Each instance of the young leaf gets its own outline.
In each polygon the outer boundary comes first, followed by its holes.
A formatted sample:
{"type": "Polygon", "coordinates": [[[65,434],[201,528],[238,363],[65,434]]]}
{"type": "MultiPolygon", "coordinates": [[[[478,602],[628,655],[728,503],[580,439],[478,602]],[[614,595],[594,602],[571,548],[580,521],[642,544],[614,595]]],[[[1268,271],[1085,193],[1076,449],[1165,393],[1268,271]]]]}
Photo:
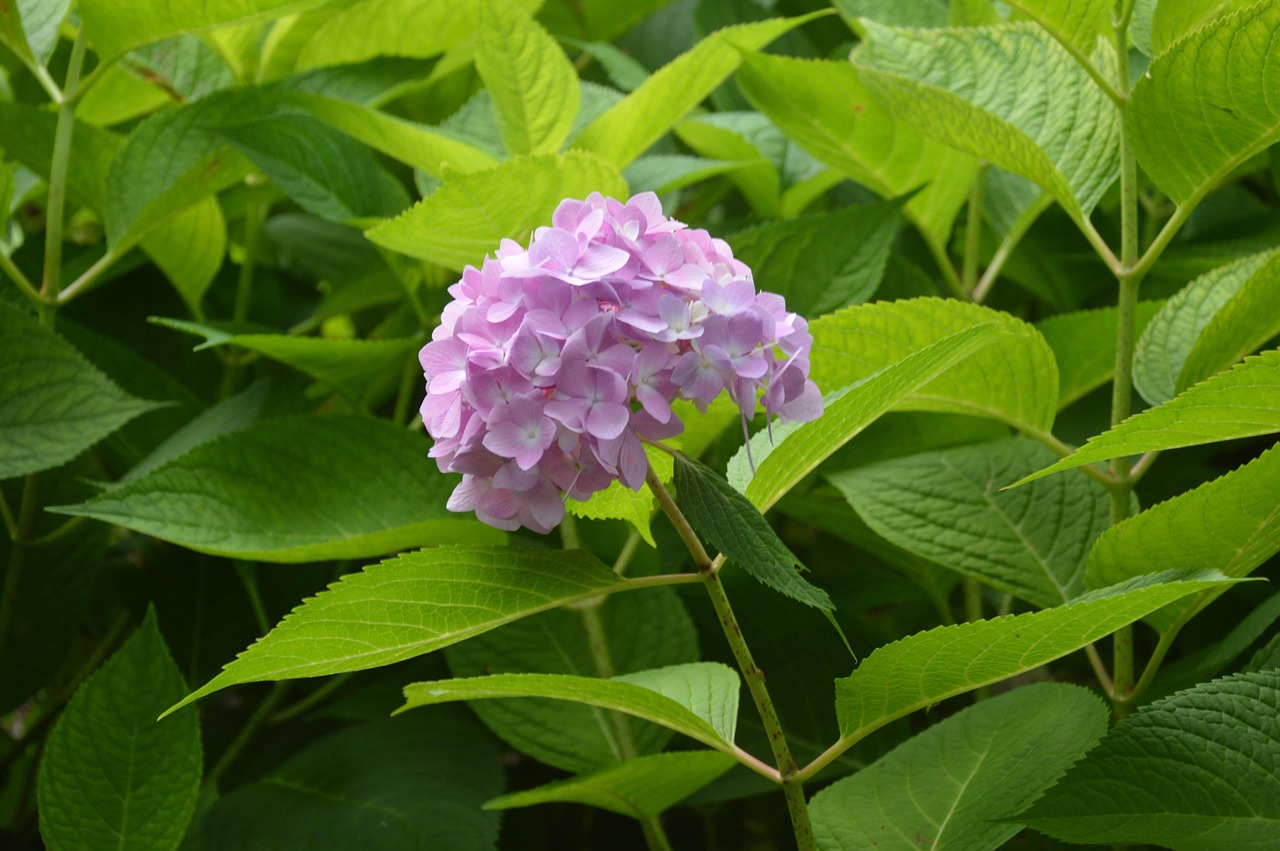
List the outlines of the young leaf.
{"type": "Polygon", "coordinates": [[[947,26],[949,17],[946,0],[877,0],[835,0],[835,5],[850,26],[861,34],[859,18],[867,18],[889,25],[916,28],[939,28],[947,26]]]}
{"type": "Polygon", "coordinates": [[[577,74],[563,51],[543,28],[522,11],[504,0],[482,0],[479,4],[479,30],[476,55],[476,68],[492,98],[506,149],[513,155],[557,152],[567,136],[579,107],[579,90],[577,74]]]}
{"type": "Polygon", "coordinates": [[[654,818],[721,776],[735,764],[734,759],[715,751],[694,750],[648,755],[590,773],[527,790],[504,795],[485,803],[485,809],[501,810],[561,802],[584,804],[639,819],[654,818]]]}
{"type": "MultiPolygon", "coordinates": [[[[1059,409],[1064,408],[1111,380],[1114,373],[1118,308],[1112,307],[1054,315],[1038,323],[1036,327],[1053,351],[1059,374],[1059,409]]],[[[1161,307],[1161,302],[1139,302],[1136,308],[1135,332],[1140,333],[1147,328],[1161,307]]]]}
{"type": "Polygon", "coordinates": [[[1046,475],[1085,464],[1131,454],[1184,447],[1280,431],[1280,408],[1274,403],[1280,386],[1280,350],[1272,350],[1246,360],[1229,371],[1215,376],[1190,388],[1165,404],[1149,409],[1127,419],[1103,434],[1092,438],[1073,454],[1014,484],[1021,485],[1046,475]]]}
{"type": "Polygon", "coordinates": [[[58,513],[85,516],[122,526],[202,552],[231,557],[291,563],[337,558],[359,558],[445,541],[492,542],[503,536],[473,519],[448,513],[444,503],[455,480],[430,471],[423,441],[386,421],[351,415],[270,419],[200,446],[147,475],[83,503],[49,509],[58,513]]]}
{"type": "Polygon", "coordinates": [[[1007,679],[1071,653],[1179,598],[1233,582],[1212,571],[1177,571],[1146,576],[1085,595],[1064,606],[1031,613],[941,627],[907,637],[880,648],[865,658],[851,676],[836,681],[836,706],[843,740],[854,742],[897,718],[976,688],[1007,679]]]}
{"type": "Polygon", "coordinates": [[[1028,24],[929,31],[897,30],[867,20],[867,39],[856,57],[862,80],[904,119],[939,140],[1036,182],[1052,195],[1076,221],[1086,217],[1119,173],[1119,116],[1113,104],[1060,44],[1041,28],[1028,24]]]}
{"type": "Polygon", "coordinates": [[[827,458],[901,400],[987,346],[992,345],[1007,333],[1003,326],[991,322],[966,328],[911,353],[829,399],[822,417],[809,423],[783,425],[756,433],[750,442],[750,456],[744,447],[729,461],[729,478],[761,512],[765,511],[827,458]],[[750,465],[752,456],[757,467],[753,473],[750,465]]]}
{"type": "Polygon", "coordinates": [[[1000,489],[1056,457],[1050,450],[1024,437],[926,453],[828,475],[828,479],[841,491],[869,527],[895,545],[1043,607],[1059,605],[1077,596],[1084,588],[1085,566],[1091,547],[1110,522],[1110,498],[1106,489],[1082,476],[1061,477],[1006,492],[1000,489]]]}
{"type": "Polygon", "coordinates": [[[1280,139],[1280,103],[1273,99],[1268,81],[1280,56],[1280,4],[1258,3],[1231,15],[1219,18],[1197,30],[1156,57],[1133,89],[1128,115],[1129,133],[1139,163],[1155,184],[1176,203],[1193,205],[1232,169],[1280,139]]]}
{"type": "Polygon", "coordinates": [[[215,678],[170,708],[169,713],[213,692],[242,683],[321,676],[379,667],[425,654],[534,613],[625,587],[625,581],[583,550],[547,551],[494,547],[459,547],[448,546],[408,553],[346,576],[295,609],[278,626],[230,662],[215,678]]]}
{"type": "Polygon", "coordinates": [[[139,415],[164,404],[131,397],[52,330],[44,326],[18,308],[0,300],[0,404],[0,481],[62,465],[139,415]]]}
{"type": "Polygon", "coordinates": [[[166,648],[151,608],[133,637],[77,690],[50,734],[40,766],[38,782],[40,833],[49,847],[71,849],[165,849],[177,847],[194,812],[201,776],[201,744],[198,721],[194,714],[157,724],[156,715],[186,691],[182,676],[166,648]]]}
{"type": "Polygon", "coordinates": [[[406,701],[400,712],[423,706],[454,701],[499,698],[536,697],[570,701],[626,713],[677,731],[722,752],[730,752],[736,726],[740,681],[734,670],[720,663],[699,662],[667,667],[609,679],[549,674],[506,674],[410,684],[404,689],[406,701]]]}
{"type": "Polygon", "coordinates": [[[902,123],[867,89],[854,67],[845,62],[808,60],[762,54],[744,54],[737,79],[748,100],[811,155],[887,199],[917,191],[908,201],[903,212],[927,237],[944,246],[957,213],[964,203],[978,168],[976,159],[934,141],[902,123]]]}
{"type": "Polygon", "coordinates": [[[603,159],[582,151],[571,151],[563,155],[544,155],[515,158],[488,170],[450,176],[440,188],[400,216],[367,231],[366,236],[375,243],[410,256],[422,258],[459,271],[469,264],[478,265],[486,254],[494,251],[505,237],[522,242],[535,227],[548,223],[556,206],[565,198],[583,198],[594,190],[611,197],[626,197],[626,185],[620,174],[603,159]]]}
{"type": "Polygon", "coordinates": [[[793,18],[775,18],[732,26],[715,32],[698,42],[694,47],[651,75],[641,86],[590,124],[572,141],[571,146],[595,153],[620,169],[630,164],[723,82],[739,65],[742,50],[758,50],[792,29],[827,13],[817,12],[793,18]]]}
{"type": "Polygon", "coordinates": [[[1105,735],[1110,714],[1101,698],[1080,687],[1052,682],[1026,686],[967,708],[922,732],[853,776],[834,783],[814,796],[810,804],[816,840],[823,851],[847,849],[999,848],[1022,827],[1004,820],[1033,801],[1105,735]]]}
{"type": "Polygon", "coordinates": [[[833,610],[833,605],[828,595],[802,578],[797,569],[798,561],[751,502],[718,474],[696,461],[678,455],[675,466],[675,484],[678,505],[696,531],[710,544],[763,584],[793,599],[826,611],[833,610]]]}
{"type": "Polygon", "coordinates": [[[1222,849],[1261,849],[1273,847],[1280,830],[1280,751],[1274,745],[1280,738],[1280,671],[1243,674],[1204,684],[1148,705],[1122,723],[1038,801],[1016,818],[1035,829],[1068,842],[1106,844],[1154,843],[1180,851],[1218,851],[1222,849]]]}
{"type": "MultiPolygon", "coordinates": [[[[1280,508],[1274,496],[1280,492],[1280,448],[1273,448],[1256,459],[1230,473],[1156,505],[1107,530],[1090,551],[1085,579],[1086,587],[1097,588],[1157,570],[1211,568],[1233,578],[1246,576],[1280,550],[1280,508]]],[[[1161,632],[1213,601],[1215,592],[1190,601],[1181,601],[1147,618],[1161,632]]]]}
{"type": "Polygon", "coordinates": [[[1179,392],[1211,376],[1257,350],[1280,332],[1280,313],[1271,308],[1280,301],[1280,252],[1276,252],[1265,265],[1247,279],[1231,299],[1215,314],[1202,331],[1188,354],[1177,379],[1175,389],[1179,392]]]}
{"type": "Polygon", "coordinates": [[[894,409],[939,411],[991,417],[1023,429],[1048,429],[1054,420],[1058,395],[1058,377],[1052,351],[1034,328],[1008,314],[953,300],[920,298],[894,302],[878,302],[850,308],[813,322],[812,379],[822,388],[839,388],[857,382],[945,337],[970,327],[993,322],[1007,331],[996,342],[903,398],[894,409]]]}

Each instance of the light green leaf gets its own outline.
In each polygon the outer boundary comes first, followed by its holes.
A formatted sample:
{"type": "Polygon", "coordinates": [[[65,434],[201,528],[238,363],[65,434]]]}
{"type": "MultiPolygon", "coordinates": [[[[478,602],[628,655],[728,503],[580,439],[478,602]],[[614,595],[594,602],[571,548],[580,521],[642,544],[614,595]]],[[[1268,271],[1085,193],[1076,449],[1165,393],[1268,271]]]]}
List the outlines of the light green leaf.
{"type": "MultiPolygon", "coordinates": [[[[650,521],[655,505],[654,497],[647,484],[638,492],[630,490],[619,481],[614,481],[604,490],[593,495],[584,503],[570,498],[565,501],[566,510],[578,517],[597,519],[620,519],[629,522],[652,548],[657,546],[650,528],[650,521]]],[[[673,459],[666,453],[647,445],[644,449],[650,465],[663,483],[669,483],[673,475],[673,459]]]]}
{"type": "Polygon", "coordinates": [[[848,23],[860,32],[859,18],[868,18],[888,25],[917,28],[938,28],[947,26],[949,17],[946,0],[835,0],[835,5],[848,23]]]}
{"type": "Polygon", "coordinates": [[[1184,36],[1201,27],[1208,22],[1255,4],[1253,0],[1168,0],[1155,5],[1151,18],[1151,49],[1155,55],[1161,54],[1184,36]]]}
{"type": "Polygon", "coordinates": [[[867,21],[867,38],[856,58],[863,81],[902,118],[934,138],[1036,182],[1052,195],[1076,221],[1086,217],[1119,173],[1119,116],[1112,103],[1064,48],[1040,27],[1029,24],[927,31],[897,30],[867,21]]]}
{"type": "Polygon", "coordinates": [[[0,481],[62,465],[136,417],[164,404],[135,398],[121,389],[57,334],[8,303],[0,302],[0,395],[0,481]]]}
{"type": "Polygon", "coordinates": [[[371,241],[404,254],[425,259],[458,271],[468,264],[479,265],[485,255],[495,250],[504,237],[523,242],[535,227],[549,223],[555,207],[565,198],[583,198],[595,190],[608,197],[626,197],[626,186],[620,174],[603,159],[582,151],[571,151],[563,155],[544,155],[515,158],[488,170],[450,176],[436,192],[396,218],[365,232],[371,241]]]}
{"type": "Polygon", "coordinates": [[[901,122],[867,89],[855,68],[845,62],[807,60],[761,54],[745,54],[736,80],[751,103],[811,155],[885,198],[895,198],[917,190],[903,209],[910,220],[939,245],[945,245],[956,215],[965,202],[979,167],[975,159],[934,141],[901,122]]]}
{"type": "MultiPolygon", "coordinates": [[[[584,41],[562,35],[558,40],[575,50],[587,53],[597,61],[613,86],[621,92],[628,93],[639,87],[649,76],[649,70],[632,56],[616,46],[604,41],[584,41]]],[[[544,20],[547,9],[543,9],[544,20]]],[[[613,11],[618,11],[614,6],[613,11]]]]}
{"type": "Polygon", "coordinates": [[[1280,4],[1259,3],[1234,14],[1216,19],[1157,56],[1133,90],[1128,114],[1129,132],[1139,164],[1157,186],[1176,203],[1193,205],[1230,171],[1280,139],[1280,101],[1274,100],[1269,80],[1276,62],[1280,62],[1280,4]]]}
{"type": "Polygon", "coordinates": [[[798,601],[825,611],[833,610],[833,604],[826,592],[808,583],[797,570],[799,562],[756,508],[718,473],[684,456],[677,456],[675,468],[675,482],[677,503],[693,528],[703,539],[767,587],[798,601]]]}
{"type": "Polygon", "coordinates": [[[1148,698],[1161,696],[1188,688],[1216,677],[1268,632],[1273,633],[1273,640],[1280,640],[1280,633],[1271,629],[1280,617],[1280,592],[1276,592],[1235,622],[1230,630],[1223,638],[1206,646],[1199,647],[1160,669],[1147,693],[1148,698]]]}
{"type": "Polygon", "coordinates": [[[351,415],[272,419],[203,445],[143,477],[86,502],[49,510],[103,520],[200,551],[223,556],[291,563],[337,558],[358,558],[444,541],[493,541],[503,536],[476,520],[451,514],[443,506],[455,479],[436,474],[426,457],[424,441],[385,421],[351,415]]]}
{"type": "Polygon", "coordinates": [[[841,779],[815,795],[809,806],[820,851],[852,851],[873,848],[883,851],[917,851],[921,848],[997,849],[1021,830],[1021,825],[1003,821],[1033,801],[1105,735],[1110,714],[1101,698],[1080,687],[1055,683],[1042,683],[1020,688],[971,706],[920,733],[850,778],[841,779]]]}
{"type": "Polygon", "coordinates": [[[405,689],[406,703],[399,711],[446,702],[500,698],[536,697],[570,701],[626,713],[677,731],[722,752],[731,752],[737,717],[740,679],[734,670],[720,663],[699,662],[667,667],[608,679],[548,674],[506,674],[410,684],[405,689]]]}
{"type": "MultiPolygon", "coordinates": [[[[1280,449],[1272,449],[1235,471],[1154,506],[1106,531],[1094,546],[1088,560],[1085,586],[1097,588],[1157,570],[1195,568],[1211,568],[1231,577],[1244,577],[1280,550],[1280,508],[1274,496],[1280,492],[1280,449]]],[[[1147,619],[1161,632],[1203,608],[1217,596],[1208,592],[1204,597],[1177,603],[1147,619]]]]}
{"type": "Polygon", "coordinates": [[[1273,309],[1280,300],[1280,252],[1273,252],[1268,262],[1249,277],[1224,306],[1214,315],[1201,332],[1187,355],[1177,379],[1176,388],[1179,392],[1211,376],[1257,350],[1280,332],[1280,313],[1273,309]]]}
{"type": "Polygon", "coordinates": [[[507,794],[485,803],[485,809],[503,810],[549,803],[579,803],[639,819],[654,818],[727,772],[735,763],[733,759],[719,752],[698,750],[656,754],[640,757],[611,767],[524,791],[507,794]]]}
{"type": "Polygon", "coordinates": [[[476,68],[492,98],[505,147],[512,155],[555,153],[566,139],[579,106],[579,90],[577,74],[563,51],[546,31],[521,10],[504,0],[480,0],[479,5],[479,29],[476,52],[476,68]]]}
{"type": "Polygon", "coordinates": [[[793,18],[775,18],[723,28],[699,41],[694,47],[651,75],[642,85],[582,131],[571,143],[572,147],[594,152],[621,169],[635,160],[738,68],[743,50],[758,50],[790,30],[826,13],[816,12],[793,18]]]}
{"type": "Polygon", "coordinates": [[[166,851],[177,846],[194,811],[201,778],[201,741],[197,717],[193,713],[158,725],[156,715],[185,692],[184,680],[166,648],[151,608],[145,619],[132,638],[77,690],[50,734],[40,765],[38,784],[40,833],[50,848],[92,850],[107,847],[131,851],[166,851]]]}
{"type": "Polygon", "coordinates": [[[221,54],[204,39],[196,35],[186,34],[142,47],[131,52],[122,60],[122,64],[179,102],[193,102],[218,91],[233,87],[237,83],[235,73],[221,54]]]}
{"type": "Polygon", "coordinates": [[[668,4],[672,0],[635,0],[621,5],[614,0],[581,0],[571,6],[566,3],[546,3],[539,13],[539,17],[544,20],[553,33],[565,33],[604,42],[611,41],[631,28],[660,8],[668,4]]]}
{"type": "Polygon", "coordinates": [[[627,582],[585,551],[545,551],[500,547],[444,546],[408,553],[347,575],[298,607],[275,628],[229,663],[216,677],[172,707],[168,713],[226,687],[242,683],[321,676],[380,667],[425,654],[534,613],[625,587],[627,582]]]}
{"type": "Polygon", "coordinates": [[[12,50],[20,59],[33,61],[39,65],[47,65],[57,45],[59,27],[70,6],[70,0],[10,0],[0,8],[0,41],[12,50]]]}
{"type": "MultiPolygon", "coordinates": [[[[1179,381],[1189,354],[1206,327],[1243,287],[1273,259],[1278,261],[1267,274],[1267,279],[1280,277],[1280,252],[1272,251],[1249,256],[1213,270],[1193,280],[1169,300],[1146,328],[1135,346],[1133,369],[1134,386],[1150,404],[1159,404],[1167,401],[1187,386],[1179,381]]],[[[1257,326],[1257,313],[1249,318],[1257,326]]]]}
{"type": "Polygon", "coordinates": [[[1023,437],[996,442],[918,454],[827,476],[874,531],[897,546],[1042,607],[1056,606],[1077,596],[1084,588],[1085,566],[1091,547],[1110,522],[1110,496],[1104,487],[1082,476],[1060,477],[1022,489],[1000,490],[1056,457],[1050,450],[1023,437]]]}
{"type": "Polygon", "coordinates": [[[892,721],[950,697],[1029,671],[1079,649],[1173,601],[1232,581],[1212,571],[1179,571],[1146,576],[1082,596],[1069,604],[1036,612],[941,627],[907,637],[880,648],[865,658],[851,676],[836,681],[836,704],[843,741],[853,742],[892,721]]]}
{"type": "Polygon", "coordinates": [[[209,195],[175,216],[144,238],[141,245],[165,274],[194,315],[202,315],[201,301],[222,265],[227,248],[226,222],[216,196],[209,195]]]}
{"type": "Polygon", "coordinates": [[[994,322],[1007,332],[991,345],[903,398],[894,410],[927,410],[990,417],[1025,430],[1048,430],[1054,419],[1058,396],[1058,376],[1052,350],[1035,329],[1008,314],[953,300],[919,298],[901,301],[864,304],[819,319],[810,326],[814,336],[811,377],[820,388],[839,388],[857,382],[945,337],[976,325],[994,322]]]}
{"type": "Polygon", "coordinates": [[[1144,452],[1177,448],[1272,433],[1280,430],[1280,350],[1272,350],[1247,359],[1229,371],[1217,375],[1190,388],[1168,402],[1135,415],[1090,440],[1073,454],[1015,484],[1020,485],[1049,474],[1095,462],[1144,452]]]}
{"type": "Polygon", "coordinates": [[[730,479],[760,511],[766,511],[829,456],[904,398],[1006,335],[1005,328],[995,323],[984,323],[956,332],[911,353],[829,399],[822,417],[809,423],[776,426],[771,435],[768,430],[758,432],[750,441],[751,455],[742,449],[731,459],[728,470],[730,479]],[[753,475],[749,461],[753,456],[757,467],[753,475]]]}
{"type": "Polygon", "coordinates": [[[1210,851],[1273,848],[1280,829],[1280,737],[1280,672],[1270,671],[1240,675],[1204,684],[1141,708],[1134,716],[1124,721],[1058,783],[1018,818],[1034,829],[1071,842],[1107,844],[1153,843],[1180,851],[1210,851]]]}
{"type": "MultiPolygon", "coordinates": [[[[1054,315],[1038,323],[1036,327],[1053,351],[1059,374],[1059,390],[1058,409],[1064,408],[1111,380],[1114,370],[1118,309],[1113,307],[1054,315]]],[[[1141,333],[1150,326],[1152,319],[1161,308],[1162,302],[1148,301],[1137,304],[1135,319],[1135,333],[1141,333]]]]}
{"type": "Polygon", "coordinates": [[[709,159],[677,154],[641,156],[625,169],[623,176],[633,192],[653,191],[661,195],[707,180],[713,177],[750,167],[749,163],[709,159]]]}
{"type": "Polygon", "coordinates": [[[397,57],[376,57],[360,63],[301,71],[278,80],[272,87],[293,94],[314,96],[373,108],[422,88],[435,64],[433,60],[397,57]]]}
{"type": "Polygon", "coordinates": [[[1110,0],[1008,0],[1008,5],[1021,12],[1047,30],[1055,39],[1086,57],[1093,53],[1099,36],[1109,33],[1109,18],[1114,5],[1110,0]]]}
{"type": "MultiPolygon", "coordinates": [[[[739,167],[727,176],[742,193],[758,216],[772,218],[778,217],[782,177],[777,168],[747,136],[742,128],[727,124],[726,120],[743,113],[715,113],[705,116],[694,116],[679,123],[674,129],[679,140],[703,157],[738,163],[739,167]]],[[[757,114],[745,113],[766,120],[757,114]]]]}
{"type": "Polygon", "coordinates": [[[163,4],[137,3],[126,0],[82,0],[79,9],[90,43],[102,61],[113,59],[130,48],[184,33],[199,31],[222,25],[253,20],[300,11],[320,5],[326,0],[237,0],[233,2],[209,3],[202,0],[172,0],[163,4]]]}

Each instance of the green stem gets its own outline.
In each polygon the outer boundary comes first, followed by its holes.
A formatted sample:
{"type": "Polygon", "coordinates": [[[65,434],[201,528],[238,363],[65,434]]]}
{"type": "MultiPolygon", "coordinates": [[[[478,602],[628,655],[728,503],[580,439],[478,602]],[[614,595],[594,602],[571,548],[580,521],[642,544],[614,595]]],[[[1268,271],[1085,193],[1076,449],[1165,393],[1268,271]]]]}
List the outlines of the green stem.
{"type": "Polygon", "coordinates": [[[984,164],[979,170],[972,184],[968,204],[964,248],[962,259],[961,285],[968,298],[972,300],[975,296],[981,247],[983,194],[986,165],[984,164]]]}
{"type": "Polygon", "coordinates": [[[971,297],[975,303],[981,303],[985,300],[1007,261],[1021,240],[1043,212],[1052,206],[1052,197],[1043,192],[1039,199],[1030,206],[1018,219],[1009,233],[997,248],[974,288],[971,297]]]}
{"type": "Polygon", "coordinates": [[[274,725],[294,718],[306,712],[320,703],[343,685],[352,677],[353,673],[349,672],[329,677],[327,681],[312,691],[308,695],[271,716],[269,723],[274,725]]]}
{"type": "MultiPolygon", "coordinates": [[[[18,287],[21,292],[39,308],[44,309],[45,303],[38,290],[18,267],[12,262],[11,258],[0,252],[0,268],[18,287]]],[[[0,215],[0,220],[4,219],[0,215]]]]}
{"type": "Polygon", "coordinates": [[[39,474],[30,474],[25,481],[3,586],[0,590],[0,658],[2,658],[16,604],[17,594],[39,511],[39,474]]]}
{"type": "Polygon", "coordinates": [[[246,591],[259,631],[260,635],[266,635],[270,630],[270,625],[260,593],[255,572],[256,567],[251,563],[240,560],[236,560],[233,565],[246,591]]]}
{"type": "Polygon", "coordinates": [[[627,539],[619,553],[613,565],[613,571],[620,576],[624,575],[627,568],[631,560],[638,548],[641,538],[639,531],[633,528],[630,532],[627,539]]]}
{"type": "Polygon", "coordinates": [[[60,292],[57,298],[58,307],[64,305],[90,288],[97,280],[100,275],[122,256],[122,250],[120,246],[109,248],[100,259],[94,263],[73,282],[60,292]]]}
{"type": "Polygon", "coordinates": [[[563,550],[582,549],[580,538],[578,533],[576,517],[567,511],[559,527],[563,550]]]}
{"type": "Polygon", "coordinates": [[[962,282],[952,263],[944,245],[921,230],[921,234],[947,286],[956,297],[966,299],[968,295],[962,282]]]}
{"type": "MultiPolygon", "coordinates": [[[[264,198],[262,184],[266,181],[260,175],[252,174],[244,179],[248,187],[244,213],[244,258],[239,270],[232,316],[233,321],[242,322],[247,318],[252,301],[253,281],[256,270],[258,249],[262,224],[265,219],[268,205],[264,198]]],[[[240,374],[243,364],[241,351],[235,351],[225,360],[222,384],[220,390],[220,399],[226,399],[233,394],[239,381],[240,374]]]]}
{"type": "Polygon", "coordinates": [[[417,383],[416,378],[421,375],[420,365],[416,357],[409,357],[406,361],[396,399],[392,417],[392,421],[396,424],[407,424],[408,420],[409,401],[417,383]]]}
{"type": "Polygon", "coordinates": [[[288,681],[278,681],[273,683],[270,691],[243,726],[205,778],[206,783],[216,787],[222,777],[272,715],[276,706],[286,694],[288,681]]]}
{"type": "Polygon", "coordinates": [[[73,106],[67,100],[77,88],[86,52],[86,39],[82,28],[74,43],[59,109],[51,158],[48,191],[44,272],[40,295],[45,304],[41,308],[42,321],[51,325],[56,308],[53,304],[59,295],[61,280],[62,243],[65,213],[67,181],[74,126],[73,106]]]}
{"type": "MultiPolygon", "coordinates": [[[[982,594],[982,584],[977,580],[966,577],[963,581],[963,587],[966,621],[971,622],[982,621],[984,617],[982,594]]],[[[991,696],[991,686],[983,686],[975,690],[974,695],[975,702],[985,700],[991,696]]]]}

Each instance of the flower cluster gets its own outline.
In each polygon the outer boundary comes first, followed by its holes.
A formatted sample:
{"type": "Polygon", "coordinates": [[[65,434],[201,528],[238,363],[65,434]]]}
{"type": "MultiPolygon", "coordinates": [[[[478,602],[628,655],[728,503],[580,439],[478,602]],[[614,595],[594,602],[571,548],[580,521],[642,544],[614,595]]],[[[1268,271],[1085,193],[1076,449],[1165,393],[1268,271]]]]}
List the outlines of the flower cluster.
{"type": "Polygon", "coordinates": [[[787,311],[782,296],[755,290],[750,269],[734,258],[728,244],[664,215],[656,195],[647,192],[623,202],[593,194],[584,201],[564,200],[555,211],[552,226],[537,229],[527,250],[509,239],[478,268],[466,267],[432,339],[419,354],[429,388],[421,410],[440,470],[464,474],[447,505],[452,511],[474,510],[482,521],[510,531],[522,526],[545,534],[563,519],[565,495],[583,501],[615,480],[639,491],[648,466],[642,443],[671,437],[684,429],[670,404],[681,397],[703,408],[726,391],[746,418],[753,415],[759,397],[768,412],[789,420],[811,420],[822,413],[821,394],[808,378],[811,337],[804,319],[787,311]]]}

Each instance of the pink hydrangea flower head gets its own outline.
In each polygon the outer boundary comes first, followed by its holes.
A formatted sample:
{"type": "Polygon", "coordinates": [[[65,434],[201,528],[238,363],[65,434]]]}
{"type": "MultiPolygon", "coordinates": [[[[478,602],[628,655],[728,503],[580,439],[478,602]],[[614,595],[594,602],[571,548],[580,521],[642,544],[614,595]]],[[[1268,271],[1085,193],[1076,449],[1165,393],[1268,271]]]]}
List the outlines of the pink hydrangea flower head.
{"type": "Polygon", "coordinates": [[[728,243],[664,215],[656,194],[643,192],[624,202],[594,193],[586,199],[561,201],[549,225],[536,230],[527,248],[509,239],[478,268],[468,266],[449,292],[453,298],[420,356],[428,390],[420,412],[434,443],[430,453],[443,472],[463,474],[447,505],[453,511],[474,511],[480,520],[507,531],[523,527],[546,534],[563,520],[565,497],[583,501],[617,480],[636,491],[643,486],[647,462],[642,444],[672,437],[684,429],[671,403],[682,398],[704,409],[723,391],[739,406],[745,423],[759,405],[784,420],[809,421],[822,414],[822,396],[808,376],[812,339],[805,319],[787,311],[782,296],[756,290],[750,269],[734,257],[728,243]]]}

